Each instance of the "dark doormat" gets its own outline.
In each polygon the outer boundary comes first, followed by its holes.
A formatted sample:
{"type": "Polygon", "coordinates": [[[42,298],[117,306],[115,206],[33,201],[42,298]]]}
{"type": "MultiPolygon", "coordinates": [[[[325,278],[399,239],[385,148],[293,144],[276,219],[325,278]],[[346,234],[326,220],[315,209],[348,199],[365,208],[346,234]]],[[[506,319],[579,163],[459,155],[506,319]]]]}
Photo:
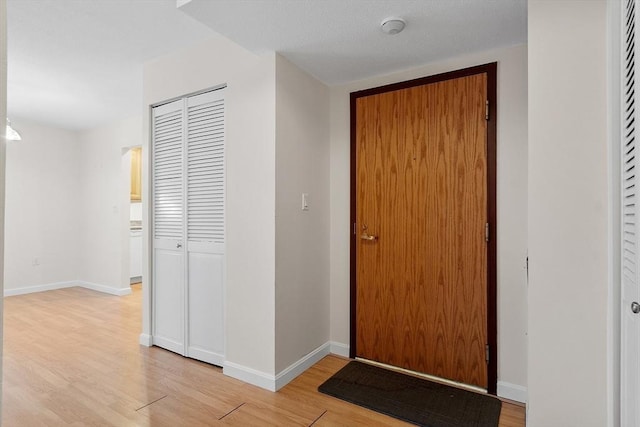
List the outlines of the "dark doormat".
{"type": "Polygon", "coordinates": [[[417,425],[431,427],[497,427],[501,408],[501,401],[493,396],[468,391],[385,369],[361,362],[352,361],[321,385],[317,390],[329,395],[417,425]]]}

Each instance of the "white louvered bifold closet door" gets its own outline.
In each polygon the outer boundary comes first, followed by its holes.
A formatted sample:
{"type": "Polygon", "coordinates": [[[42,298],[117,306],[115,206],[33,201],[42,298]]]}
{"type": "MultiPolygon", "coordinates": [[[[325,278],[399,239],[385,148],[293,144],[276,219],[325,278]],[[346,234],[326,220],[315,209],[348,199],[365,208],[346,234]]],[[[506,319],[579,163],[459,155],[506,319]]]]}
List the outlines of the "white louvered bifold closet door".
{"type": "Polygon", "coordinates": [[[220,89],[189,97],[154,108],[153,156],[154,230],[153,343],[192,358],[219,365],[224,362],[224,307],[225,205],[225,125],[224,90],[220,89]],[[169,122],[176,127],[169,130],[169,122]]]}
{"type": "Polygon", "coordinates": [[[224,161],[225,137],[224,90],[219,90],[188,98],[186,107],[187,127],[186,156],[187,214],[188,268],[188,341],[187,356],[219,365],[224,361],[224,329],[223,300],[225,219],[224,214],[225,165],[224,161]]]}
{"type": "Polygon", "coordinates": [[[185,318],[183,309],[185,298],[185,255],[183,247],[184,223],[184,176],[183,172],[184,120],[184,102],[180,100],[154,108],[152,114],[153,129],[152,133],[153,255],[152,297],[153,301],[152,315],[153,323],[152,331],[154,344],[183,355],[185,354],[185,318]]]}
{"type": "Polygon", "coordinates": [[[640,260],[638,248],[639,229],[638,224],[639,215],[638,190],[640,168],[637,137],[638,116],[637,91],[637,40],[636,36],[637,8],[636,0],[624,0],[622,21],[622,53],[621,105],[622,124],[621,134],[622,214],[622,257],[621,358],[621,426],[640,426],[640,314],[634,313],[633,304],[640,302],[639,273],[638,269],[640,260]]]}

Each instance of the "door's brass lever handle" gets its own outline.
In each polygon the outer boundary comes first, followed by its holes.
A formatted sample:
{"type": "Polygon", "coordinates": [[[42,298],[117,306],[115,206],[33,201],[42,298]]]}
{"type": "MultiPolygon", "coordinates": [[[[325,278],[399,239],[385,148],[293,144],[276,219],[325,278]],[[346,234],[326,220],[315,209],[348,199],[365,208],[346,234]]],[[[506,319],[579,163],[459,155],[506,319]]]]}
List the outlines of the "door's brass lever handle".
{"type": "Polygon", "coordinates": [[[374,235],[369,235],[366,231],[360,236],[361,240],[372,241],[376,241],[378,237],[374,235]]]}

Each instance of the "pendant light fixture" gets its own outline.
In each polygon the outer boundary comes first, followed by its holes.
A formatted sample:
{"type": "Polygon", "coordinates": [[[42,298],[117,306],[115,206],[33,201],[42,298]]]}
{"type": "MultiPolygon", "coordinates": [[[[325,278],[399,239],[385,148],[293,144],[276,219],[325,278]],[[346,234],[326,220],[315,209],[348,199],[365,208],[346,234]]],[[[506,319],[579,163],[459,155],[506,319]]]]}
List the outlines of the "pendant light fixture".
{"type": "Polygon", "coordinates": [[[22,139],[19,133],[14,129],[11,126],[10,120],[7,117],[6,122],[6,131],[5,136],[6,140],[18,140],[18,141],[22,139]]]}

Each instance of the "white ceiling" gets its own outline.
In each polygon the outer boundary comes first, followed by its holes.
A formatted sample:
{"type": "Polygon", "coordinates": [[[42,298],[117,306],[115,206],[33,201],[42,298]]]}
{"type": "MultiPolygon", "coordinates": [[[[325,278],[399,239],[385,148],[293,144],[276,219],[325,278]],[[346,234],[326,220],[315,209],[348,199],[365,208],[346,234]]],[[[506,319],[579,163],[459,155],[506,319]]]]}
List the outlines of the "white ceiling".
{"type": "Polygon", "coordinates": [[[142,64],[155,57],[212,36],[212,30],[176,9],[175,0],[7,0],[8,27],[8,117],[16,116],[69,129],[87,129],[141,112],[142,86],[142,64]]]}
{"type": "Polygon", "coordinates": [[[8,76],[8,108],[11,115],[70,129],[87,129],[140,112],[142,89],[142,64],[150,59],[210,37],[216,32],[255,52],[276,51],[329,85],[336,84],[387,73],[466,53],[526,42],[526,0],[181,0],[185,5],[177,10],[175,0],[8,0],[9,71],[8,76]],[[407,21],[407,28],[397,36],[387,36],[380,31],[379,23],[388,16],[399,16],[407,21]]]}
{"type": "Polygon", "coordinates": [[[181,0],[185,3],[181,9],[226,37],[254,52],[277,51],[299,66],[329,85],[342,83],[422,65],[439,59],[527,42],[527,11],[526,0],[268,0],[181,0]],[[380,30],[381,21],[391,16],[403,18],[407,24],[404,31],[391,37],[380,30]]]}

